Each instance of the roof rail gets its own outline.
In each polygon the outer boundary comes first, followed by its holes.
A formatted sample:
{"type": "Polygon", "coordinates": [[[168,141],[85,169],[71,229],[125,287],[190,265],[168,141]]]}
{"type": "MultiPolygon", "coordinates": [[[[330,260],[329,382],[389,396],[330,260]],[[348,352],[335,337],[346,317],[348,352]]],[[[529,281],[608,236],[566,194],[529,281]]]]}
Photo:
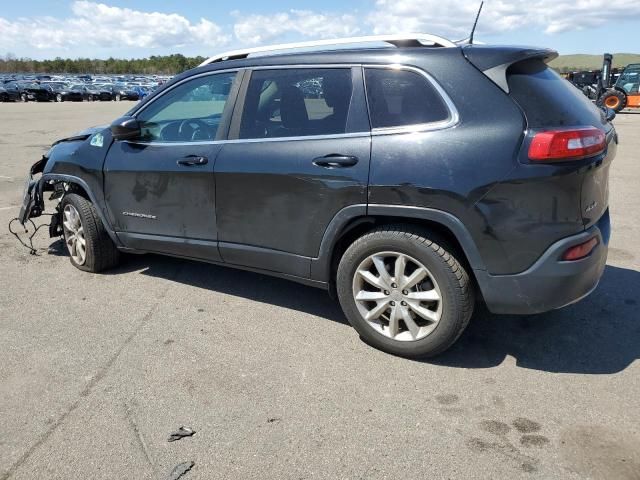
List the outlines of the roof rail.
{"type": "Polygon", "coordinates": [[[405,33],[403,34],[381,35],[329,39],[264,46],[226,52],[213,56],[209,58],[199,65],[202,66],[221,61],[246,58],[250,55],[258,53],[265,53],[293,49],[343,45],[361,43],[366,43],[381,42],[388,43],[397,47],[408,46],[458,47],[453,41],[434,35],[422,33],[405,33]]]}

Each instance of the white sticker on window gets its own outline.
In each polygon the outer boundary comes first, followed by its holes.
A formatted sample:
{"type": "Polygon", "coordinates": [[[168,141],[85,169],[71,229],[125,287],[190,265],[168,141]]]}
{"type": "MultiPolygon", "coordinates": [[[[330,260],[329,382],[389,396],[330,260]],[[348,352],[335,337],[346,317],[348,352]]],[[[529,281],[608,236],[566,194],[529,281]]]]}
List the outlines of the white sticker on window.
{"type": "Polygon", "coordinates": [[[90,144],[91,146],[102,147],[103,145],[103,137],[102,133],[96,133],[91,139],[90,144]]]}

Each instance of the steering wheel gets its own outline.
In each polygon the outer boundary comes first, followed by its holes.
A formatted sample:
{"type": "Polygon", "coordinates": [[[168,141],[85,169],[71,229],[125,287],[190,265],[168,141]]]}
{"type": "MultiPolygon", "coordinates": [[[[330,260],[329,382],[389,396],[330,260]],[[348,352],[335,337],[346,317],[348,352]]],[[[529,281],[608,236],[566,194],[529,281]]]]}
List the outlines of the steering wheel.
{"type": "Polygon", "coordinates": [[[178,129],[178,134],[180,138],[187,140],[196,140],[196,136],[200,133],[205,133],[205,134],[209,140],[210,136],[207,131],[211,129],[209,125],[203,121],[199,119],[187,119],[180,122],[178,129]]]}

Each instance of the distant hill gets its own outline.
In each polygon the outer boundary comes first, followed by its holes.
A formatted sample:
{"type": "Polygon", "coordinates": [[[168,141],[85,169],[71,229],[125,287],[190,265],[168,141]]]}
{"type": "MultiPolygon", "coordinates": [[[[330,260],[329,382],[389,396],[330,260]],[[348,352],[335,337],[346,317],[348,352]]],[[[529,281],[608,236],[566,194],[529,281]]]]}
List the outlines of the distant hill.
{"type": "MultiPolygon", "coordinates": [[[[578,70],[597,70],[601,69],[603,60],[603,55],[576,54],[572,55],[562,55],[549,63],[552,67],[562,72],[578,70]]],[[[613,53],[613,67],[622,68],[631,63],[640,63],[640,54],[620,53],[613,53]]]]}

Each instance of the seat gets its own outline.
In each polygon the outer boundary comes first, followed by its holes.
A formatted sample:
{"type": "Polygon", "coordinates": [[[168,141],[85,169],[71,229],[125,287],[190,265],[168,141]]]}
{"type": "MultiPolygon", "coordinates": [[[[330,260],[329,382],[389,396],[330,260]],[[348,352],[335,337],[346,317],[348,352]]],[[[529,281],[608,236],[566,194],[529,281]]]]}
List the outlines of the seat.
{"type": "Polygon", "coordinates": [[[377,81],[372,81],[367,83],[368,97],[371,118],[373,128],[383,128],[392,125],[391,116],[382,85],[377,81]]]}
{"type": "Polygon", "coordinates": [[[282,126],[276,133],[276,136],[290,136],[303,135],[308,131],[309,125],[309,119],[303,93],[296,87],[292,85],[287,85],[283,87],[280,102],[280,114],[282,126]]]}
{"type": "Polygon", "coordinates": [[[333,113],[322,119],[321,124],[321,133],[332,134],[344,133],[346,130],[346,122],[351,99],[352,91],[351,73],[347,71],[334,71],[326,74],[322,80],[322,87],[325,101],[327,105],[333,109],[333,113]]]}

